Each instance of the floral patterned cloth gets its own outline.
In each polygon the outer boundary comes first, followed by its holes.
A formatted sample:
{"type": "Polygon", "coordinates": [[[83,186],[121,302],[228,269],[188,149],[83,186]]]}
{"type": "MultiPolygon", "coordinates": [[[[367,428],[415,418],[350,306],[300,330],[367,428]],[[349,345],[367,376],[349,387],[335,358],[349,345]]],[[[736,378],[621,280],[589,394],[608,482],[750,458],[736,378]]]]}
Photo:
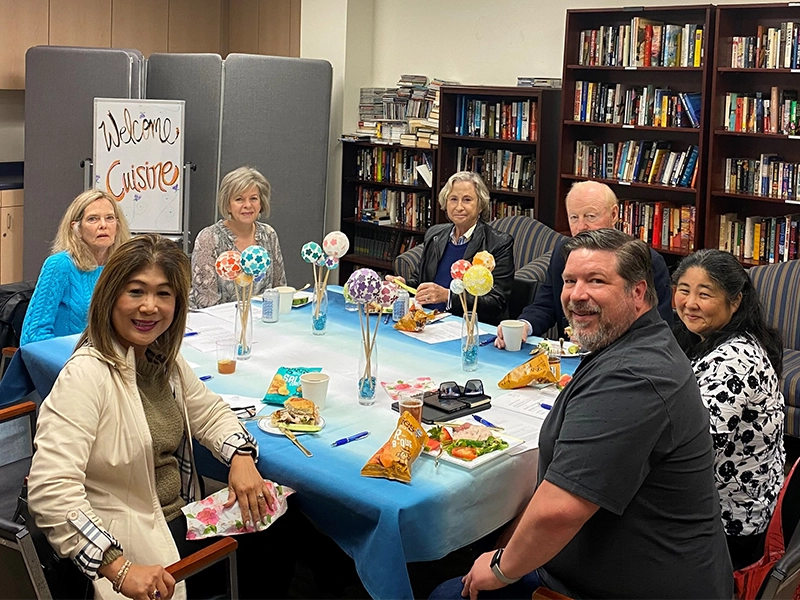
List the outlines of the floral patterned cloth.
{"type": "Polygon", "coordinates": [[[419,377],[413,380],[398,380],[390,382],[381,382],[388,395],[395,401],[399,401],[401,396],[406,396],[415,394],[421,392],[425,392],[437,389],[437,385],[432,381],[430,377],[419,377]]]}
{"type": "MultiPolygon", "coordinates": [[[[192,274],[192,287],[189,299],[190,307],[194,309],[204,308],[236,300],[236,285],[234,281],[224,280],[217,275],[215,268],[216,259],[223,251],[238,250],[235,244],[236,236],[224,223],[224,219],[202,230],[196,238],[191,258],[192,274]]],[[[264,277],[254,283],[253,295],[259,295],[266,289],[287,285],[282,255],[276,232],[270,225],[256,221],[255,244],[264,247],[269,253],[272,262],[264,277]]]]}
{"type": "Polygon", "coordinates": [[[292,489],[265,479],[265,483],[276,502],[276,509],[267,515],[268,524],[258,522],[254,525],[244,526],[241,510],[237,501],[229,508],[223,507],[229,495],[229,491],[226,487],[199,501],[187,505],[181,508],[187,519],[187,529],[186,540],[193,540],[218,536],[238,535],[266,529],[287,511],[287,497],[295,492],[292,489]]]}
{"type": "Polygon", "coordinates": [[[784,417],[784,399],[779,389],[778,379],[764,349],[752,337],[738,335],[724,342],[705,356],[692,362],[704,402],[709,410],[711,431],[716,455],[715,478],[720,497],[724,527],[727,535],[741,536],[758,534],[766,529],[782,485],[785,454],[783,443],[784,417]]]}

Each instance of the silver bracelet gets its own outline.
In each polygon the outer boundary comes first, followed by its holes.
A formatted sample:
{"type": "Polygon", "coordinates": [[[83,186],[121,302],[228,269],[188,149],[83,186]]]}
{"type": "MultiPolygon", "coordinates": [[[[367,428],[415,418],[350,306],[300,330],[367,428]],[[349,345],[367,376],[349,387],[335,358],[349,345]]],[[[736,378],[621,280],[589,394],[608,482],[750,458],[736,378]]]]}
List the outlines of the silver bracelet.
{"type": "Polygon", "coordinates": [[[131,560],[126,560],[125,562],[118,572],[112,584],[113,591],[120,594],[121,587],[125,579],[132,564],[131,560]]]}

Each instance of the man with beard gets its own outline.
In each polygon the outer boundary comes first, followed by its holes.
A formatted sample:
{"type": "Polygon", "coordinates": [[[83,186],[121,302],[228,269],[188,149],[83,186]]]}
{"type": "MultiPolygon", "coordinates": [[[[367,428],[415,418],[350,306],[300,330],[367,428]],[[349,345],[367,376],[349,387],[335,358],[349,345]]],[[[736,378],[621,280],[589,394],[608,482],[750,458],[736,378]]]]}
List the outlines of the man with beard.
{"type": "Polygon", "coordinates": [[[539,584],[574,598],[730,598],[733,592],[732,569],[724,537],[713,473],[714,458],[708,420],[691,367],[655,306],[649,250],[645,244],[611,228],[581,233],[566,243],[561,302],[574,333],[572,338],[590,351],[555,402],[540,432],[538,487],[505,547],[479,556],[465,578],[452,580],[435,589],[432,598],[465,596],[487,598],[527,598],[539,584]]]}
{"type": "MultiPolygon", "coordinates": [[[[583,231],[615,227],[618,219],[619,207],[614,192],[605,184],[589,180],[574,183],[565,200],[565,204],[571,235],[574,236],[583,231]]],[[[563,247],[569,238],[563,238],[557,242],[553,251],[545,280],[537,289],[533,302],[525,308],[519,316],[526,324],[523,334],[523,341],[530,335],[542,336],[555,325],[561,332],[567,324],[566,317],[562,309],[560,299],[562,288],[562,274],[564,267],[563,247]]],[[[650,253],[659,315],[671,326],[673,321],[672,298],[672,290],[669,271],[663,257],[651,248],[650,253]]],[[[495,344],[498,348],[505,348],[502,327],[498,326],[495,344]]]]}

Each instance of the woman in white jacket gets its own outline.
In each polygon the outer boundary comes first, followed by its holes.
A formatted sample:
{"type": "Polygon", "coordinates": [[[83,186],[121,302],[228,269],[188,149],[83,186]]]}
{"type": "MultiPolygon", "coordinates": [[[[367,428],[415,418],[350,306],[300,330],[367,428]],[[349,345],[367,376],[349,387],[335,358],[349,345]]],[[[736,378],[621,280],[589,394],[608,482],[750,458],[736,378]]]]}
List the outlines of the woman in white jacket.
{"type": "Polygon", "coordinates": [[[158,600],[186,596],[183,584],[178,586],[164,568],[192,550],[185,551],[185,520],[180,508],[198,496],[199,483],[192,452],[192,437],[208,447],[218,459],[230,466],[229,505],[238,500],[246,522],[267,517],[267,505],[274,503],[256,467],[257,444],[218,395],[209,391],[179,354],[187,317],[190,282],[190,260],[173,242],[152,234],[133,238],[113,253],[100,277],[90,306],[88,326],[41,408],[29,484],[29,504],[36,521],[60,556],[71,558],[82,572],[94,580],[95,596],[158,600]]]}

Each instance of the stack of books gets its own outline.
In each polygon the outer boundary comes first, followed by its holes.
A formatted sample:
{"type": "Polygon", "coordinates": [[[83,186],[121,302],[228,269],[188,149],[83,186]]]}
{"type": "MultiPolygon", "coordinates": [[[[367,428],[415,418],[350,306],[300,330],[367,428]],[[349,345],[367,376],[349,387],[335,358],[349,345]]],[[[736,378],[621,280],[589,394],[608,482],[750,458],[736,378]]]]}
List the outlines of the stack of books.
{"type": "Polygon", "coordinates": [[[771,263],[781,262],[797,259],[800,248],[798,225],[800,214],[791,214],[775,217],[766,217],[756,216],[748,217],[742,222],[736,213],[727,213],[719,216],[719,250],[726,251],[743,260],[771,263]]]}
{"type": "Polygon", "coordinates": [[[521,76],[517,78],[517,86],[522,87],[556,88],[560,88],[562,85],[562,78],[524,77],[521,76]]]}
{"type": "Polygon", "coordinates": [[[762,153],[758,159],[742,158],[727,158],[725,165],[724,188],[725,192],[768,197],[794,202],[800,197],[800,163],[785,161],[775,153],[762,153]]]}
{"type": "Polygon", "coordinates": [[[776,86],[772,86],[769,95],[761,92],[749,93],[740,93],[730,92],[726,94],[723,118],[723,127],[727,130],[732,131],[766,133],[778,133],[788,135],[796,135],[800,129],[800,113],[798,109],[798,90],[781,90],[776,86]]]}
{"type": "Polygon", "coordinates": [[[738,68],[795,69],[800,67],[800,58],[798,51],[798,33],[800,23],[788,22],[780,22],[780,26],[766,28],[762,25],[757,26],[756,36],[731,36],[731,68],[738,68]]]}
{"type": "Polygon", "coordinates": [[[657,249],[666,249],[688,253],[694,251],[694,243],[696,223],[696,208],[692,205],[683,205],[677,206],[668,202],[650,202],[635,200],[622,200],[620,207],[621,213],[617,228],[626,233],[641,240],[657,249]]]}

